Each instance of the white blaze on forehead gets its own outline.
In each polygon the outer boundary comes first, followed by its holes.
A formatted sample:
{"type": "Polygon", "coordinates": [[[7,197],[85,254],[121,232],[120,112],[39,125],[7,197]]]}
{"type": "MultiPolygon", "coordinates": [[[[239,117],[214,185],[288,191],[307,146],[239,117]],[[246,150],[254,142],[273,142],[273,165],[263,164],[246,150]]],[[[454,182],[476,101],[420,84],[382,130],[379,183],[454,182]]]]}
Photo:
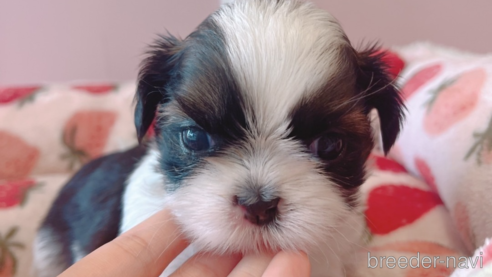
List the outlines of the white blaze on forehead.
{"type": "Polygon", "coordinates": [[[334,17],[322,10],[316,8],[310,4],[297,1],[277,1],[243,0],[221,10],[212,17],[223,32],[228,56],[234,76],[246,101],[247,116],[250,121],[253,113],[256,118],[256,125],[260,131],[273,131],[284,126],[289,113],[304,95],[314,92],[327,82],[331,74],[335,73],[340,67],[339,51],[341,46],[348,45],[343,32],[334,17]]]}

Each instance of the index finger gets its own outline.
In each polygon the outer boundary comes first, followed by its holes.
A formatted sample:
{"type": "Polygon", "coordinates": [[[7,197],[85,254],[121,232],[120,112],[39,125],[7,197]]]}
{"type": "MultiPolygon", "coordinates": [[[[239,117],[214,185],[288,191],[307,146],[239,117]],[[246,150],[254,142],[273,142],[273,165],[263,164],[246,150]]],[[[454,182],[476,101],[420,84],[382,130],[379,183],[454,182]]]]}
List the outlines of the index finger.
{"type": "Polygon", "coordinates": [[[143,276],[148,277],[159,276],[174,258],[185,249],[188,244],[182,236],[179,227],[173,222],[171,212],[164,210],[159,212],[135,227],[119,236],[112,241],[102,246],[78,262],[73,265],[59,276],[62,277],[85,277],[89,276],[94,277],[134,277],[143,276]]]}

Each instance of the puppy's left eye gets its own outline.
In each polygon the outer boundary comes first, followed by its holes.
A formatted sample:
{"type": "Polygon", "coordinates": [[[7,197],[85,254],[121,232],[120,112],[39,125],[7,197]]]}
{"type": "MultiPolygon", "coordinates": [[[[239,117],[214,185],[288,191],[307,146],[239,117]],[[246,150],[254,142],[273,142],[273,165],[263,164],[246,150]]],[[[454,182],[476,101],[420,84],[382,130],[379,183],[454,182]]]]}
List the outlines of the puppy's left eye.
{"type": "Polygon", "coordinates": [[[211,137],[208,133],[200,129],[196,128],[189,128],[182,131],[182,139],[184,146],[190,150],[199,152],[200,151],[205,151],[211,149],[214,145],[213,139],[211,137]]]}
{"type": "Polygon", "coordinates": [[[309,147],[310,151],[315,155],[322,159],[327,160],[334,160],[339,157],[344,147],[344,143],[343,139],[339,136],[335,134],[325,134],[320,137],[312,142],[309,147]]]}

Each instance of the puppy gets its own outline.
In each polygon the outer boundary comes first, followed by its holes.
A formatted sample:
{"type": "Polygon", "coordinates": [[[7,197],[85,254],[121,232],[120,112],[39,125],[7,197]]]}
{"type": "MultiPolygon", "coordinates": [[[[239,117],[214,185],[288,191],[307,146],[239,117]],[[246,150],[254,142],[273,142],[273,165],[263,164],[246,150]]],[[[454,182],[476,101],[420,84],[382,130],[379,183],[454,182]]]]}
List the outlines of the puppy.
{"type": "Polygon", "coordinates": [[[387,153],[399,133],[403,106],[398,90],[394,87],[375,49],[358,52],[352,46],[335,18],[326,12],[302,1],[243,0],[224,6],[210,16],[191,34],[183,40],[171,36],[161,37],[153,46],[141,69],[136,96],[135,123],[138,136],[141,141],[156,117],[154,140],[123,153],[114,154],[93,161],[80,170],[61,191],[40,229],[35,245],[35,262],[40,276],[54,276],[87,254],[165,207],[172,210],[184,233],[193,243],[162,275],[168,275],[187,257],[197,251],[254,253],[269,250],[304,250],[312,260],[313,276],[345,276],[351,272],[347,261],[352,260],[363,231],[363,219],[358,198],[358,188],[366,178],[365,163],[374,144],[369,114],[374,108],[379,115],[383,148],[387,153]]]}

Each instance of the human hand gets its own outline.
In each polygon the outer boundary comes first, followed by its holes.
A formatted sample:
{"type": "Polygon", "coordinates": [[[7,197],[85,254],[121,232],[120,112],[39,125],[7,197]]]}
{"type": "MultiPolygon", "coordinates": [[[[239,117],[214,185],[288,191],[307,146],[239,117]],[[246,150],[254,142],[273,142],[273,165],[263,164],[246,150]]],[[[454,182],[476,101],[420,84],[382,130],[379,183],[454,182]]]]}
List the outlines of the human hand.
{"type": "MultiPolygon", "coordinates": [[[[188,246],[188,242],[182,236],[177,225],[172,221],[172,217],[169,211],[164,210],[160,212],[91,253],[62,273],[59,277],[144,277],[158,277],[170,263],[174,259],[188,246]]],[[[310,265],[306,253],[281,252],[276,254],[249,255],[242,257],[238,255],[227,255],[223,256],[204,253],[197,253],[187,261],[175,272],[170,276],[175,277],[193,277],[197,276],[210,277],[218,277],[225,276],[240,277],[244,276],[251,277],[255,276],[272,277],[308,277],[310,273],[310,265]]]]}

